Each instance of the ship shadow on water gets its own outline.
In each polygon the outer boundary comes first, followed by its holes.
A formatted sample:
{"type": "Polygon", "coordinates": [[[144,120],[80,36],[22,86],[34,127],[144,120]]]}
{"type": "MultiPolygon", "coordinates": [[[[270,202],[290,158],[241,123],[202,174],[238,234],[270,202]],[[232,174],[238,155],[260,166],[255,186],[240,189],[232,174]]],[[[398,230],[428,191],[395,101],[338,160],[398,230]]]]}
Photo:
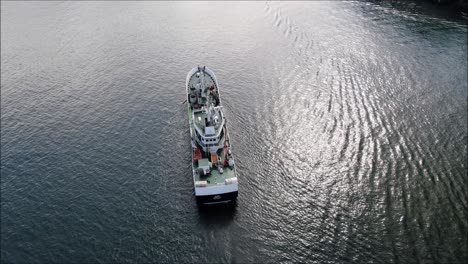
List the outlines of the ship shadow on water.
{"type": "Polygon", "coordinates": [[[207,205],[198,205],[199,219],[201,224],[210,226],[215,225],[228,225],[232,222],[237,212],[237,203],[232,203],[224,204],[205,206],[207,205]]]}

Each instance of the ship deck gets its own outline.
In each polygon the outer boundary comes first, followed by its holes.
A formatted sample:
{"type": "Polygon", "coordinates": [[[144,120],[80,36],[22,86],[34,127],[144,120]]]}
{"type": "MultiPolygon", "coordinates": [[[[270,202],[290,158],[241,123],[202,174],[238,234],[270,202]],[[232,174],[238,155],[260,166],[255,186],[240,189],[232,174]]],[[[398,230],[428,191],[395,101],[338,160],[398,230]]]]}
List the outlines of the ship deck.
{"type": "MultiPolygon", "coordinates": [[[[225,180],[229,178],[235,177],[235,169],[231,169],[229,166],[225,166],[224,168],[223,166],[223,173],[221,173],[215,168],[212,169],[210,175],[200,176],[197,173],[195,179],[197,181],[206,181],[210,185],[225,184],[225,180]]],[[[219,158],[223,163],[224,161],[224,154],[222,150],[218,150],[217,154],[218,154],[219,158]]],[[[197,163],[193,162],[193,167],[195,170],[198,169],[197,163]]]]}
{"type": "MultiPolygon", "coordinates": [[[[221,184],[225,184],[225,179],[236,177],[235,167],[223,166],[223,173],[220,173],[218,169],[213,166],[210,174],[202,176],[198,175],[198,173],[195,174],[195,181],[206,181],[210,187],[211,186],[221,184]]],[[[206,114],[200,112],[195,114],[195,120],[193,120],[193,110],[188,103],[188,109],[190,129],[194,129],[195,123],[199,128],[204,128],[206,114]]],[[[208,74],[205,73],[205,85],[208,87],[214,85],[216,91],[218,92],[217,84],[213,78],[208,74]]],[[[220,148],[217,152],[218,158],[221,162],[221,164],[224,164],[225,157],[224,156],[224,150],[220,148]]],[[[193,85],[194,87],[198,83],[198,79],[193,75],[189,80],[187,89],[193,85]]],[[[211,158],[209,153],[202,153],[202,159],[208,159],[211,163],[211,158]]],[[[198,168],[198,162],[192,159],[192,164],[195,172],[198,168]]],[[[195,140],[194,142],[198,148],[201,148],[195,140]]]]}
{"type": "MultiPolygon", "coordinates": [[[[229,166],[223,166],[223,173],[220,173],[214,166],[209,175],[201,176],[195,173],[195,181],[207,181],[208,185],[209,186],[221,184],[225,184],[225,179],[236,177],[235,172],[235,167],[231,169],[229,166]]],[[[223,149],[219,149],[217,152],[218,158],[223,164],[225,159],[225,158],[223,149]]],[[[192,110],[189,105],[189,118],[190,128],[192,129],[193,127],[192,110]]],[[[192,160],[193,169],[196,171],[198,168],[197,162],[192,160]]],[[[211,157],[204,153],[202,155],[202,159],[209,159],[211,162],[211,157]]]]}
{"type": "MultiPolygon", "coordinates": [[[[210,86],[214,85],[217,92],[218,90],[218,86],[217,88],[216,83],[210,75],[205,73],[205,82],[206,86],[210,87],[210,86]]],[[[193,84],[195,87],[198,82],[197,76],[196,78],[195,75],[192,75],[188,83],[188,85],[190,88],[193,84]]]]}

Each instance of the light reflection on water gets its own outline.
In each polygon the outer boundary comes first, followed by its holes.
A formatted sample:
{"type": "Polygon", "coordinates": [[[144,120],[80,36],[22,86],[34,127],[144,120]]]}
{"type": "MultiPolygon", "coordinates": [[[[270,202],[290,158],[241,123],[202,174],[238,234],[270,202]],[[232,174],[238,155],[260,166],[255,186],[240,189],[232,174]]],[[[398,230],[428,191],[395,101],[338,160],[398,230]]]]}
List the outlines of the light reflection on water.
{"type": "Polygon", "coordinates": [[[2,6],[1,90],[2,260],[9,262],[299,262],[461,262],[466,259],[467,227],[466,133],[467,63],[466,21],[449,17],[422,4],[376,4],[361,2],[172,2],[4,2],[2,6]],[[240,175],[240,191],[237,206],[228,210],[198,210],[194,199],[190,173],[190,150],[188,124],[183,101],[185,97],[184,83],[187,72],[198,63],[205,63],[217,74],[240,175]]]}

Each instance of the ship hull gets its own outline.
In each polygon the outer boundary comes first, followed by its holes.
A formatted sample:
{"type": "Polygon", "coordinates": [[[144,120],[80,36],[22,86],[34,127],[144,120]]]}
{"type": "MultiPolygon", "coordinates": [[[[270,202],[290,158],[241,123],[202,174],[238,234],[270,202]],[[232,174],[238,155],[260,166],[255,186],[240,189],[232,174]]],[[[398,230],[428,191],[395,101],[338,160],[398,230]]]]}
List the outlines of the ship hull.
{"type": "Polygon", "coordinates": [[[224,193],[209,195],[202,195],[196,196],[197,203],[200,204],[208,205],[215,204],[228,203],[235,202],[237,198],[238,194],[238,191],[233,191],[235,192],[224,193]]]}
{"type": "MultiPolygon", "coordinates": [[[[234,168],[225,165],[224,169],[224,173],[216,170],[211,170],[211,176],[202,179],[199,175],[197,177],[197,167],[193,161],[200,158],[200,157],[195,158],[193,150],[192,152],[192,171],[196,201],[200,205],[210,205],[228,203],[233,203],[236,201],[238,194],[237,174],[234,168]],[[197,182],[204,181],[209,182],[203,186],[197,186],[197,182]]],[[[201,147],[194,128],[194,123],[193,110],[189,104],[188,109],[190,129],[191,141],[192,149],[203,149],[206,153],[208,150],[201,147]]],[[[187,96],[188,103],[190,99],[189,92],[189,84],[192,77],[199,69],[197,66],[188,73],[186,82],[187,96]]],[[[216,92],[219,94],[218,84],[214,72],[207,68],[203,69],[211,77],[216,92]]],[[[218,152],[220,159],[225,157],[222,150],[218,152]]],[[[224,139],[228,137],[227,127],[224,139]]],[[[221,103],[219,96],[217,103],[221,103]]]]}

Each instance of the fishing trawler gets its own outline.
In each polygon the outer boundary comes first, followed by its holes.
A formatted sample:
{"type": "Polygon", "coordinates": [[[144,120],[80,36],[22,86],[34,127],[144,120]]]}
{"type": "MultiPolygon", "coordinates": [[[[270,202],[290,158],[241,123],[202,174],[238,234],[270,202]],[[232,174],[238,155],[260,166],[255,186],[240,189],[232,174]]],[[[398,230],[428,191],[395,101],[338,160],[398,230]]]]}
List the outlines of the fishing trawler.
{"type": "Polygon", "coordinates": [[[186,80],[187,100],[190,130],[192,151],[192,170],[196,200],[200,204],[215,204],[232,202],[236,200],[238,193],[238,181],[234,159],[231,152],[231,145],[219,92],[219,87],[214,72],[205,66],[201,67],[199,66],[192,69],[188,74],[186,80]]]}

